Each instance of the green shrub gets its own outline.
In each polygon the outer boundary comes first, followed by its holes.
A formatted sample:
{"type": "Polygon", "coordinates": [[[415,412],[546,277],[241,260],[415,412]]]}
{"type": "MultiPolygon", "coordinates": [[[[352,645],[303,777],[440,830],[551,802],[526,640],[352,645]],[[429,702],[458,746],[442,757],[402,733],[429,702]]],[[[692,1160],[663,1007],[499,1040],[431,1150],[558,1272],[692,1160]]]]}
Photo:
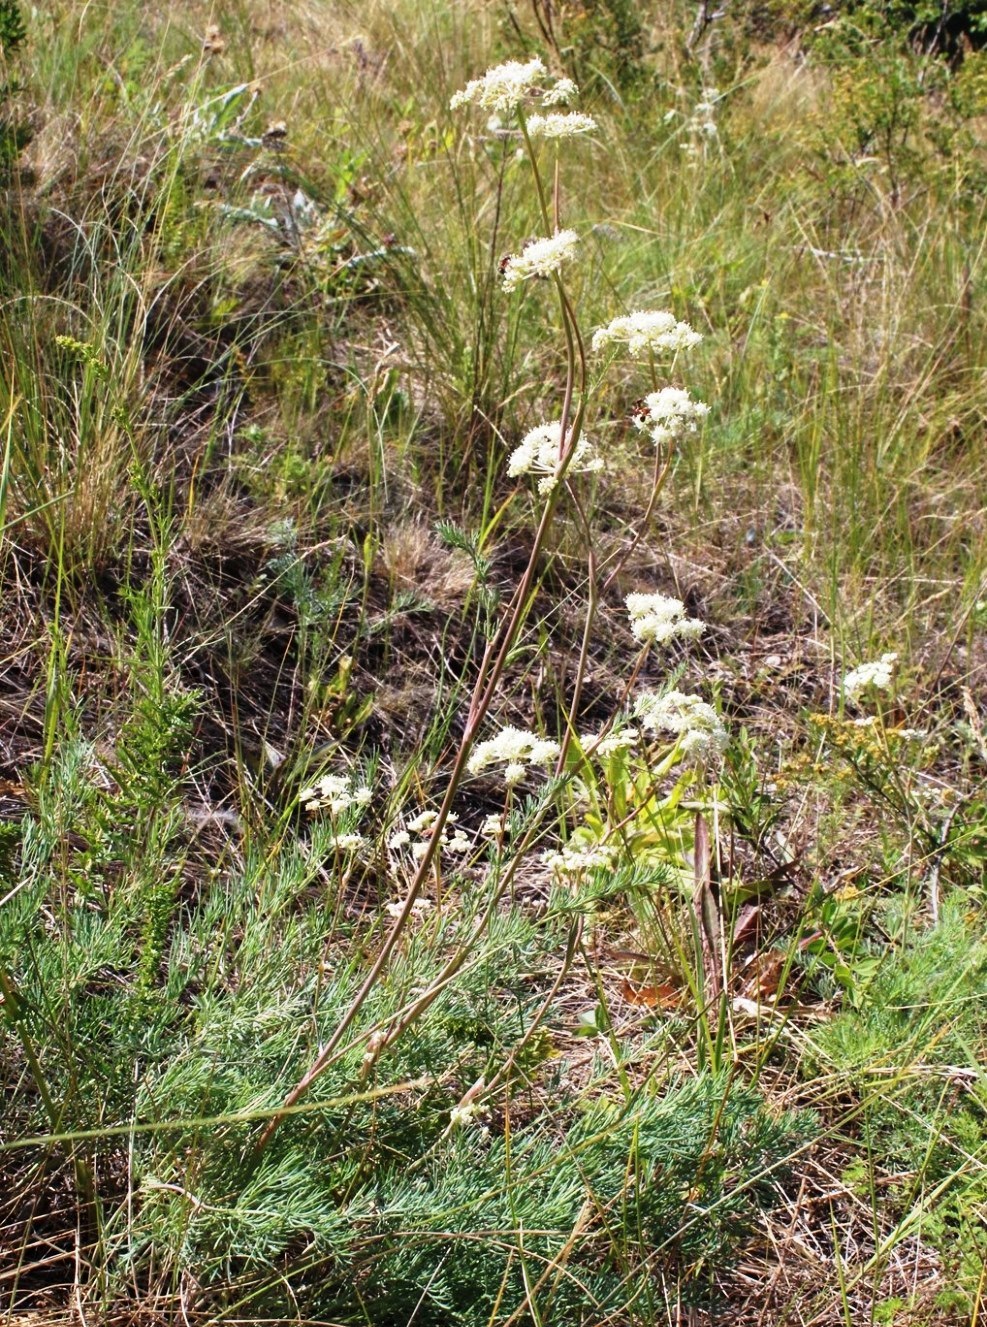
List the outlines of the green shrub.
{"type": "Polygon", "coordinates": [[[0,178],[26,142],[23,129],[11,115],[8,103],[19,90],[16,80],[8,77],[8,63],[26,41],[27,31],[17,0],[0,0],[0,178]]]}

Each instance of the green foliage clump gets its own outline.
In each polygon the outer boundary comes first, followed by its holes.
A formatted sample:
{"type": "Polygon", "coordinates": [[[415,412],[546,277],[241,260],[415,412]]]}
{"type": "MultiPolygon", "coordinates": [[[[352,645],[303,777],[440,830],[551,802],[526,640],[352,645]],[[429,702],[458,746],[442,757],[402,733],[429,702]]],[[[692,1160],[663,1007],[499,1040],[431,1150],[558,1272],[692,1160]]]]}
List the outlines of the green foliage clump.
{"type": "MultiPolygon", "coordinates": [[[[785,1162],[809,1137],[807,1121],[768,1113],[758,1095],[707,1075],[687,1084],[643,1092],[620,1104],[602,1099],[580,1106],[560,1092],[560,1110],[490,1129],[471,1126],[450,1131],[440,1095],[410,1095],[320,1112],[318,1121],[299,1126],[244,1181],[230,1176],[230,1145],[210,1151],[208,1172],[197,1177],[194,1209],[174,1195],[177,1177],[145,1153],[141,1166],[147,1200],[138,1227],[138,1241],[156,1242],[158,1259],[169,1256],[162,1233],[184,1226],[181,1243],[170,1238],[171,1252],[198,1281],[253,1282],[294,1247],[307,1249],[307,1266],[290,1274],[290,1291],[308,1315],[349,1322],[359,1304],[375,1323],[403,1323],[413,1311],[424,1324],[477,1327],[522,1311],[529,1293],[543,1320],[589,1321],[585,1312],[616,1312],[632,1297],[660,1312],[653,1279],[658,1267],[674,1276],[694,1302],[709,1298],[708,1267],[724,1265],[763,1207],[772,1205],[785,1162]]],[[[271,1284],[262,1302],[283,1312],[285,1288],[271,1284]]],[[[423,1030],[417,1054],[436,1039],[436,1026],[423,1030]]]]}
{"type": "Polygon", "coordinates": [[[26,40],[27,30],[17,0],[0,0],[0,55],[8,56],[17,50],[26,40]]]}
{"type": "Polygon", "coordinates": [[[740,18],[750,34],[769,39],[798,32],[810,46],[821,32],[849,23],[861,29],[903,39],[926,51],[954,54],[960,46],[978,46],[987,36],[987,3],[983,0],[875,0],[839,0],[825,5],[821,0],[757,0],[744,7],[740,18]]]}
{"type": "Polygon", "coordinates": [[[571,64],[578,82],[586,89],[603,88],[613,84],[624,94],[643,90],[648,81],[646,29],[642,21],[640,7],[631,0],[583,0],[567,12],[564,28],[565,55],[571,64]]]}
{"type": "MultiPolygon", "coordinates": [[[[591,1092],[574,1085],[552,1038],[561,1010],[529,1037],[543,976],[571,919],[574,896],[561,890],[540,918],[518,906],[497,914],[463,972],[383,1057],[366,1056],[368,1038],[437,977],[446,956],[475,929],[478,901],[430,920],[409,936],[352,1030],[352,1041],[261,1156],[252,1151],[258,1130],[342,1018],[358,981],[361,942],[354,929],[349,961],[343,939],[352,926],[341,912],[328,823],[247,852],[239,867],[203,878],[194,898],[181,901],[175,890],[186,850],[173,808],[181,772],[142,783],[134,766],[128,792],[108,786],[107,767],[89,743],[68,744],[38,786],[36,811],[23,819],[19,890],[0,914],[0,956],[18,991],[19,1038],[30,1047],[60,1132],[96,1130],[89,1148],[103,1228],[102,1275],[112,1295],[154,1273],[163,1289],[196,1282],[203,1304],[228,1305],[247,1293],[256,1313],[279,1315],[299,1310],[314,1318],[477,1327],[533,1304],[544,1320],[590,1321],[636,1300],[663,1313],[654,1271],[664,1269],[697,1302],[709,1299],[711,1267],[722,1268],[772,1203],[789,1162],[811,1134],[808,1119],[771,1110],[757,1091],[706,1072],[683,1084],[655,1077],[618,1096],[605,1066],[591,1092]],[[452,1112],[470,1084],[500,1075],[504,1085],[472,1120],[457,1123],[452,1112]],[[105,828],[139,794],[146,824],[130,821],[130,855],[114,869],[108,852],[128,853],[125,838],[105,828]],[[123,1134],[131,1136],[126,1186],[112,1164],[123,1134]],[[147,870],[152,863],[164,885],[155,895],[147,870]]],[[[170,710],[156,729],[149,708],[138,703],[121,736],[120,776],[141,750],[168,770],[184,727],[170,710]]],[[[10,1022],[0,1061],[19,1134],[45,1133],[52,1126],[18,1069],[10,1022]]]]}
{"type": "Polygon", "coordinates": [[[987,1015],[982,998],[987,974],[987,943],[975,933],[961,895],[947,904],[937,925],[918,935],[884,961],[858,1008],[844,1012],[818,1032],[817,1044],[830,1062],[845,1072],[860,1101],[859,1126],[866,1152],[896,1177],[889,1191],[892,1205],[903,1211],[927,1208],[922,1217],[922,1233],[939,1248],[960,1284],[975,1262],[979,1267],[984,1249],[979,1216],[987,1199],[987,1107],[981,1068],[987,1055],[987,1015]]]}
{"type": "Polygon", "coordinates": [[[875,28],[882,27],[890,32],[904,36],[928,51],[955,50],[958,42],[964,37],[968,43],[980,44],[987,36],[987,3],[982,0],[903,0],[845,0],[843,8],[857,23],[875,28]]]}
{"type": "Polygon", "coordinates": [[[0,0],[0,178],[3,175],[23,145],[25,140],[22,128],[8,113],[7,102],[20,90],[17,82],[6,78],[8,59],[19,51],[27,39],[27,29],[17,0],[0,0]]]}

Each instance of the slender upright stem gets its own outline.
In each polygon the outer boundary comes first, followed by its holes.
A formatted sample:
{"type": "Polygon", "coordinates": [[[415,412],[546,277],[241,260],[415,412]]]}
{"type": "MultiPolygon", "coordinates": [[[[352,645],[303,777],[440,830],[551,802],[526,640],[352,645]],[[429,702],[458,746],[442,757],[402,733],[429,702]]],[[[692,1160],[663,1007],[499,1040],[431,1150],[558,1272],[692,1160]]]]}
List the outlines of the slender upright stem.
{"type": "MultiPolygon", "coordinates": [[[[566,474],[578,444],[584,413],[587,375],[585,349],[572,306],[558,272],[554,278],[559,299],[566,350],[566,377],[560,424],[559,456],[556,483],[544,506],[524,572],[508,606],[502,625],[485,649],[468,709],[466,723],[431,834],[415,873],[406,898],[367,975],[325,1045],[320,1048],[315,1060],[286,1096],[281,1110],[271,1117],[257,1141],[254,1152],[255,1159],[261,1155],[289,1111],[300,1100],[333,1061],[339,1047],[381,977],[412,915],[414,906],[439,857],[442,838],[477,735],[491,707],[508,660],[531,609],[538,564],[566,474]],[[580,401],[570,428],[578,377],[580,401]]],[[[518,118],[531,165],[540,209],[546,229],[551,227],[548,199],[522,110],[518,118]]],[[[594,608],[587,617],[575,695],[575,707],[580,695],[594,608]]],[[[553,197],[553,211],[557,230],[559,211],[559,180],[556,168],[553,197]]]]}

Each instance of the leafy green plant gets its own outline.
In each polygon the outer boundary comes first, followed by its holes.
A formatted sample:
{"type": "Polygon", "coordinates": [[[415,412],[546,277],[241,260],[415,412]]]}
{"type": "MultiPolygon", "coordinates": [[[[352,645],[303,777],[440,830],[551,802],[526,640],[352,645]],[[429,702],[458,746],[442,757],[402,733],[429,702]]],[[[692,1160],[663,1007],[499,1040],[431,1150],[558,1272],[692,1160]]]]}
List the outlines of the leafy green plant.
{"type": "MultiPolygon", "coordinates": [[[[582,0],[564,11],[557,38],[563,57],[578,81],[587,88],[598,89],[612,83],[625,95],[643,91],[651,80],[646,58],[647,32],[639,10],[630,0],[582,0]]],[[[545,4],[543,22],[547,27],[552,22],[552,7],[545,4]]],[[[536,0],[535,9],[541,16],[542,6],[536,0]]]]}
{"type": "Polygon", "coordinates": [[[987,1195],[987,1132],[981,1073],[987,1033],[980,996],[987,967],[987,947],[971,927],[964,903],[957,897],[945,907],[938,923],[878,961],[864,999],[820,1029],[812,1042],[829,1067],[841,1074],[860,1102],[858,1122],[863,1147],[887,1178],[886,1201],[902,1213],[948,1258],[954,1286],[975,1297],[984,1251],[978,1216],[987,1195]]]}
{"type": "Polygon", "coordinates": [[[0,51],[5,56],[10,55],[23,45],[27,36],[27,29],[17,0],[3,0],[0,4],[0,51]]]}
{"type": "Polygon", "coordinates": [[[11,101],[21,89],[15,78],[8,76],[11,60],[23,47],[27,38],[27,28],[17,0],[0,0],[0,177],[5,177],[28,137],[26,130],[12,115],[11,101]]]}
{"type": "Polygon", "coordinates": [[[448,1324],[654,1323],[686,1313],[871,1317],[976,1313],[982,1167],[976,970],[958,976],[983,939],[982,715],[984,246],[978,54],[948,64],[856,10],[823,16],[802,3],[723,7],[332,4],[259,25],[242,5],[220,7],[206,30],[188,11],[122,2],[96,24],[59,1],[31,12],[32,39],[16,55],[36,135],[4,215],[0,475],[0,691],[0,1176],[5,1310],[50,1312],[62,1285],[84,1316],[448,1324]],[[910,678],[859,717],[837,682],[836,657],[894,638],[910,678]],[[539,32],[547,49],[518,106],[448,107],[495,47],[525,63],[539,32]],[[565,69],[584,85],[580,112],[540,104],[565,69]]]}

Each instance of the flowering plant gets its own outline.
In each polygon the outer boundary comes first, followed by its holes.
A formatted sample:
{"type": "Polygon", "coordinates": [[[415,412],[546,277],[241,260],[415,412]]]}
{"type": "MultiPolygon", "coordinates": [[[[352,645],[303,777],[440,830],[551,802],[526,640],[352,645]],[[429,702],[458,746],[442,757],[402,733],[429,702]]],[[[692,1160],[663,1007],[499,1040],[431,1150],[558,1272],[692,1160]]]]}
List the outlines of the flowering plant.
{"type": "MultiPolygon", "coordinates": [[[[487,639],[438,804],[392,831],[386,847],[394,864],[409,856],[414,864],[402,901],[388,906],[391,926],[361,987],[315,1061],[261,1135],[260,1148],[316,1078],[347,1051],[345,1036],[379,980],[404,932],[422,915],[423,900],[433,885],[437,912],[442,904],[438,863],[447,855],[468,859],[473,851],[489,853],[491,893],[482,925],[488,925],[522,861],[552,816],[556,825],[580,824],[549,853],[549,869],[559,877],[582,877],[643,855],[685,869],[696,805],[701,805],[705,781],[717,768],[728,735],[713,707],[699,697],[674,690],[632,696],[632,677],[620,713],[593,736],[578,736],[590,651],[602,598],[615,583],[646,528],[682,438],[700,428],[710,409],[681,386],[659,379],[659,363],[673,371],[679,357],[702,341],[699,333],[668,310],[627,311],[596,331],[590,342],[601,376],[609,366],[604,350],[646,360],[651,389],[628,422],[651,435],[655,457],[649,497],[639,528],[604,564],[598,561],[593,526],[593,479],[604,470],[604,457],[584,429],[595,394],[585,336],[565,278],[580,256],[580,235],[562,223],[559,154],[562,140],[591,144],[598,128],[594,118],[569,108],[579,92],[572,80],[552,78],[540,58],[497,65],[451,97],[452,110],[478,108],[498,117],[498,135],[518,134],[531,174],[543,231],[500,262],[503,295],[523,301],[550,293],[556,302],[564,355],[564,381],[550,421],[528,429],[505,458],[508,477],[534,480],[540,508],[524,571],[487,639]],[[539,564],[557,508],[564,503],[572,511],[586,558],[587,598],[580,651],[558,731],[544,735],[496,720],[504,676],[533,607],[539,564]],[[454,808],[464,779],[481,777],[495,769],[505,795],[504,811],[471,833],[461,826],[454,808]],[[524,824],[511,813],[516,788],[528,782],[542,789],[524,824]],[[553,150],[556,154],[554,188],[549,189],[539,153],[553,150]]],[[[679,600],[648,590],[626,595],[630,632],[644,652],[696,641],[706,628],[679,600]]],[[[373,1055],[380,1055],[437,997],[471,952],[468,941],[452,954],[439,980],[417,996],[399,1021],[378,1034],[373,1055]]],[[[308,791],[323,806],[365,795],[338,780],[308,791]]],[[[582,912],[576,909],[569,948],[574,953],[582,924],[582,912]]]]}

